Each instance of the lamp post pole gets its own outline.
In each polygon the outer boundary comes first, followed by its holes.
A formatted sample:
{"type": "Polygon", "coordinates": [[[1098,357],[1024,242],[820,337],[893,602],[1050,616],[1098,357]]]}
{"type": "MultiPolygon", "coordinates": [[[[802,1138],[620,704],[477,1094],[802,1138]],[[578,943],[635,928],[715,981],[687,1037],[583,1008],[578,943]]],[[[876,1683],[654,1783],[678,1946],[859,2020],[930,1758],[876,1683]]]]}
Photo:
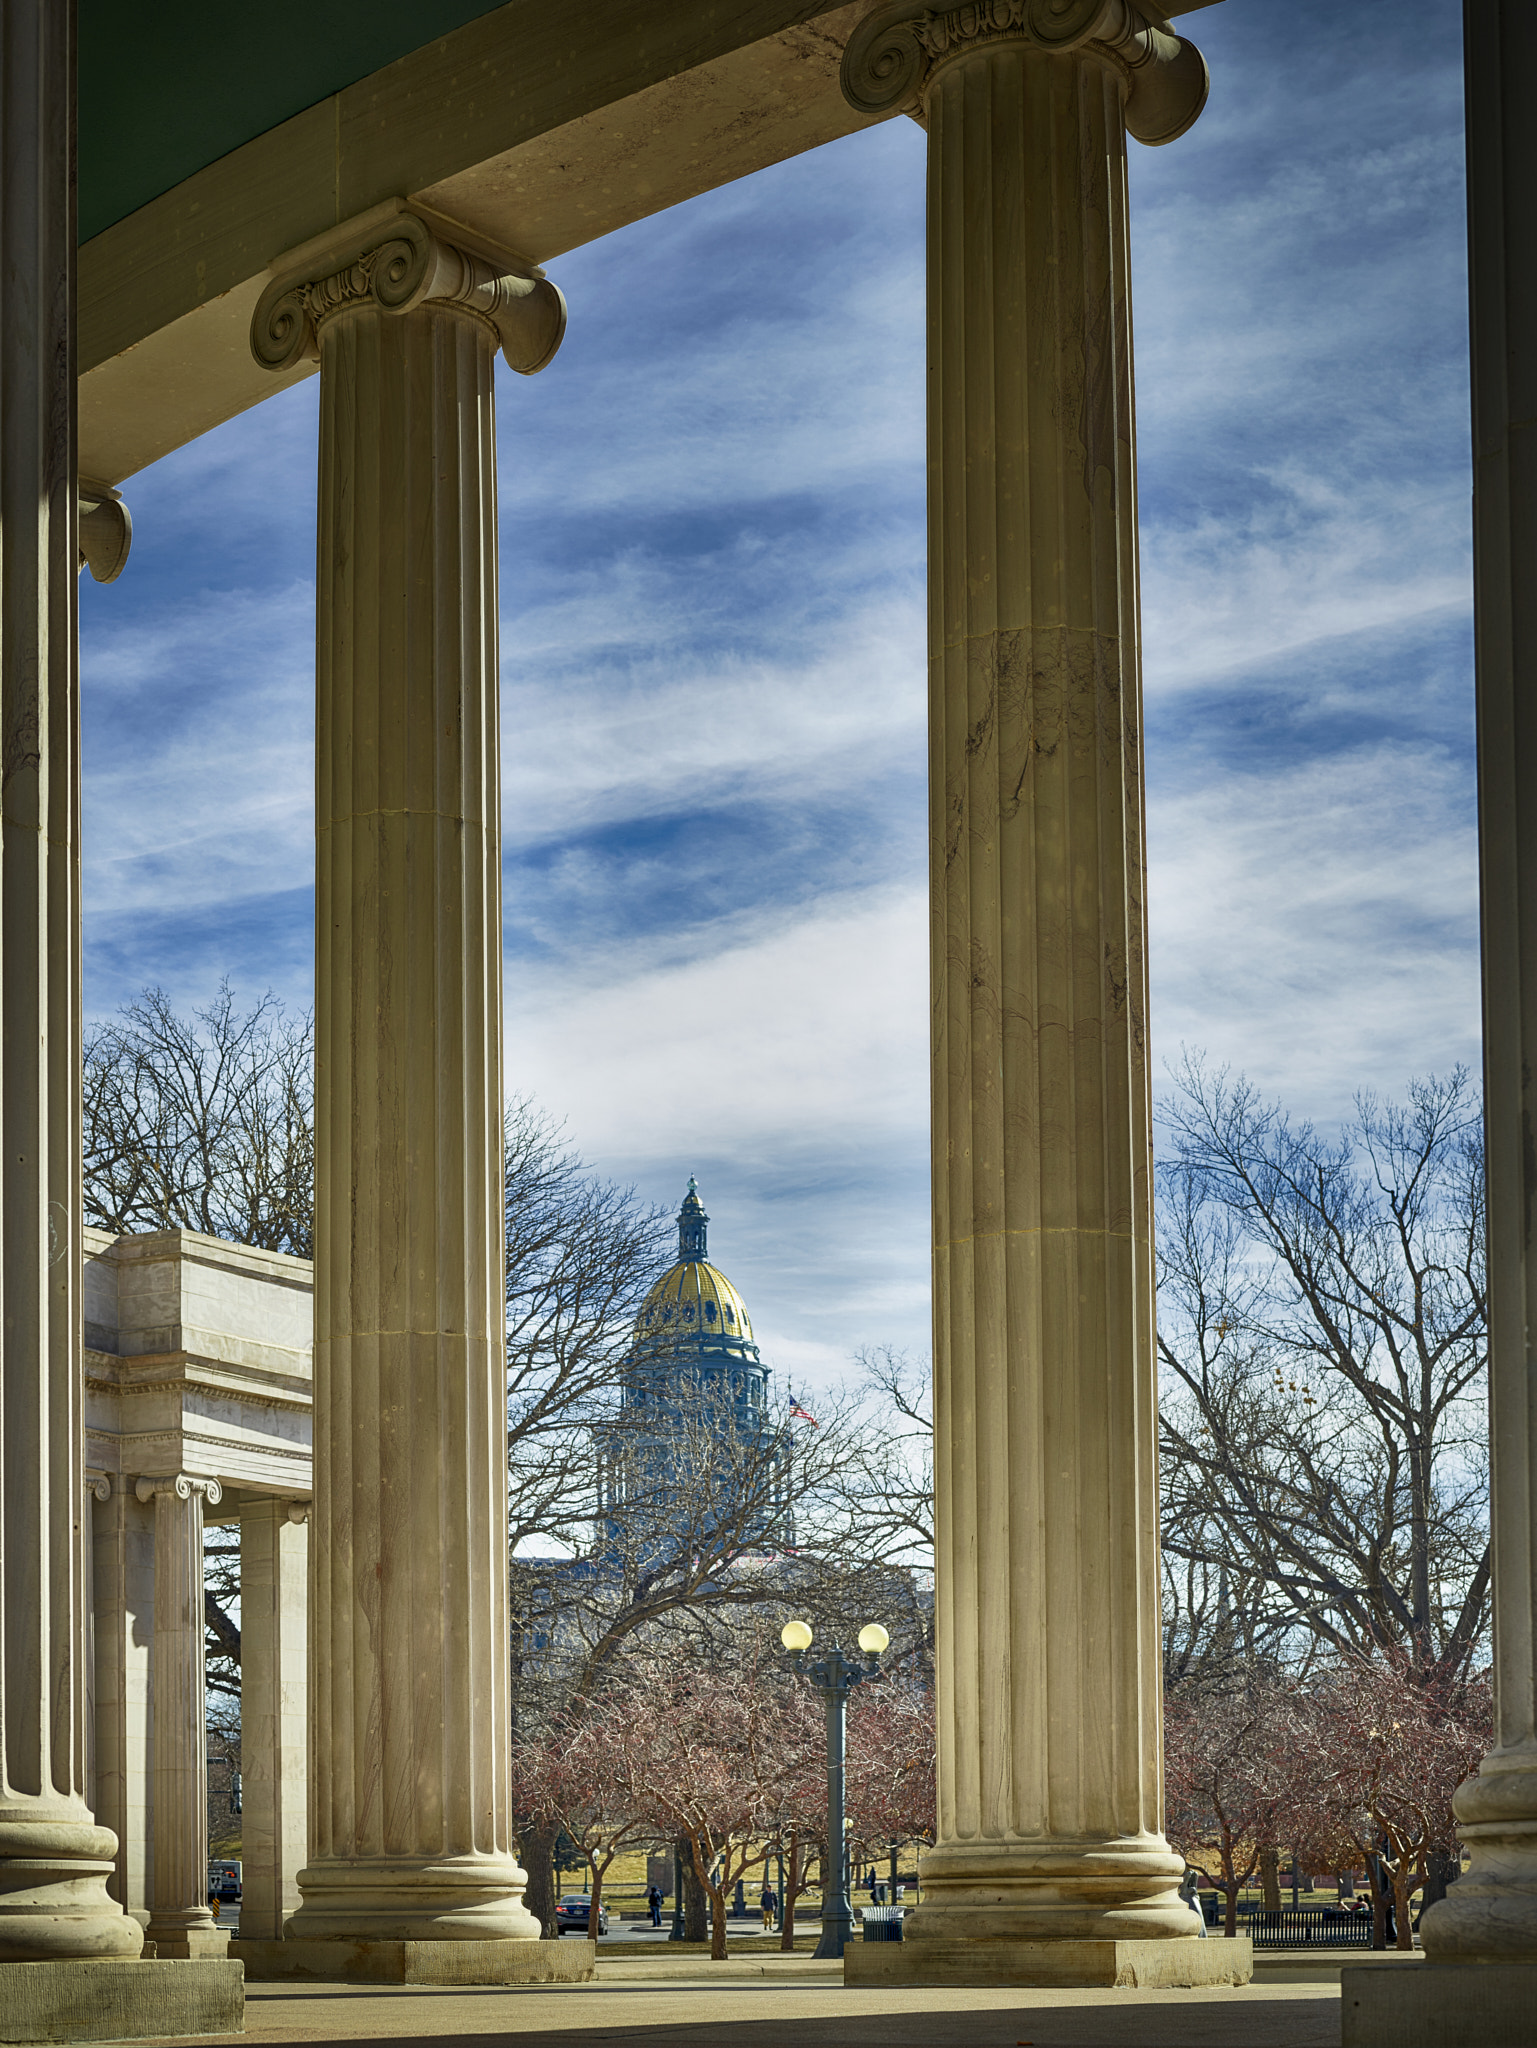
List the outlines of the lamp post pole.
{"type": "Polygon", "coordinates": [[[669,1941],[682,1941],[686,1938],[683,1902],[683,1870],[681,1850],[675,1839],[674,1848],[674,1906],[669,1941]]]}
{"type": "Polygon", "coordinates": [[[816,1958],[842,1958],[854,1925],[849,1897],[845,1774],[847,1701],[854,1686],[879,1672],[879,1656],[890,1640],[880,1624],[867,1624],[858,1637],[864,1661],[851,1661],[836,1643],[825,1656],[808,1665],[804,1654],[811,1641],[811,1631],[805,1623],[791,1622],[781,1631],[781,1640],[792,1655],[794,1666],[824,1701],[827,1727],[827,1832],[821,1934],[815,1953],[816,1958]]]}

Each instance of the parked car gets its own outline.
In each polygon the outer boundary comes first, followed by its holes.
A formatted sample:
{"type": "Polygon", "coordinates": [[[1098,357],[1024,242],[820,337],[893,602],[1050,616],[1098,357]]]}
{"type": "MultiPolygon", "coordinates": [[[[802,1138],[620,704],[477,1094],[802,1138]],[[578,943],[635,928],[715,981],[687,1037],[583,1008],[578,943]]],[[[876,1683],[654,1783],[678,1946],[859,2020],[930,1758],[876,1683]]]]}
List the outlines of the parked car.
{"type": "MultiPolygon", "coordinates": [[[[559,1933],[573,1930],[591,1933],[591,1901],[589,1895],[569,1895],[561,1899],[557,1907],[557,1924],[559,1933]]],[[[609,1930],[607,1906],[600,1906],[597,1931],[598,1935],[606,1935],[609,1930]]]]}

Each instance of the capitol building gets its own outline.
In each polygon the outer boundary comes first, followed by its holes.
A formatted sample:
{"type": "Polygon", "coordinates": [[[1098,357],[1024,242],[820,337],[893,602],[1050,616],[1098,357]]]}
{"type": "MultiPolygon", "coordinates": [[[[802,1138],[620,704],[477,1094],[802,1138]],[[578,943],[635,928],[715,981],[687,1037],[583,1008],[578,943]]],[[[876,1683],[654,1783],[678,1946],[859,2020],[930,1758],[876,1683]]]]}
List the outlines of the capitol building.
{"type": "Polygon", "coordinates": [[[769,1414],[768,1379],[745,1302],[729,1278],[708,1259],[708,1217],[692,1177],[677,1218],[678,1257],[650,1288],[637,1315],[631,1347],[623,1362],[619,1411],[600,1436],[600,1515],[605,1547],[611,1556],[628,1550],[654,1557],[672,1543],[703,1540],[776,1553],[795,1548],[789,1496],[789,1442],[785,1420],[769,1414]]]}

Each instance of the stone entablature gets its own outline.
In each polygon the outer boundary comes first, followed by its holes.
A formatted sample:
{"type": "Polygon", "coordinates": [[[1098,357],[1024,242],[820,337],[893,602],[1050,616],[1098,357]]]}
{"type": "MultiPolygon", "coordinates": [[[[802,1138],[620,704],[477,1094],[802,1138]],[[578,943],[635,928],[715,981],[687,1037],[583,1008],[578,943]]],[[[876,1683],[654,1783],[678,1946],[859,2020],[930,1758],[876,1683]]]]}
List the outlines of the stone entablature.
{"type": "Polygon", "coordinates": [[[307,1501],[311,1493],[313,1282],[310,1261],[182,1230],[118,1237],[89,1227],[84,1233],[86,1470],[111,1482],[184,1473],[244,1490],[307,1501]]]}

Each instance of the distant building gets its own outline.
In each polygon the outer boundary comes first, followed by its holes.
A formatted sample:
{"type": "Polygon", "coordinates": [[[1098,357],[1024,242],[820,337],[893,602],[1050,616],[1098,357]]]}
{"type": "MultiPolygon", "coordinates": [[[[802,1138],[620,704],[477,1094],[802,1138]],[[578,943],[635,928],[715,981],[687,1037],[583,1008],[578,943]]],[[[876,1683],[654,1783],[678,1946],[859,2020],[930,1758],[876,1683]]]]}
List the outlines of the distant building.
{"type": "Polygon", "coordinates": [[[600,1512],[609,1546],[630,1546],[650,1553],[739,1524],[743,1546],[782,1552],[794,1546],[788,1499],[788,1446],[783,1420],[769,1416],[768,1377],[741,1294],[707,1255],[708,1218],[692,1177],[678,1216],[678,1259],[655,1281],[638,1313],[632,1347],[625,1360],[619,1415],[601,1437],[600,1512]]]}

